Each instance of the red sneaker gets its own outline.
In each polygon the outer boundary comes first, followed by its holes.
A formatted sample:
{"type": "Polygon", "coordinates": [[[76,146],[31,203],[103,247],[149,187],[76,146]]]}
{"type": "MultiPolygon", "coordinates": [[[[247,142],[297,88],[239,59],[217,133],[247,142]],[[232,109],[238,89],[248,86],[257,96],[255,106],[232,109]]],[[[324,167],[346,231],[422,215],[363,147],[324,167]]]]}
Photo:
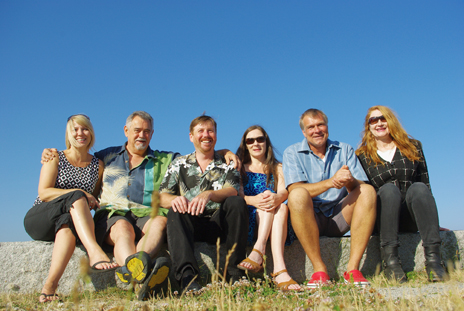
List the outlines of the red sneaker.
{"type": "Polygon", "coordinates": [[[307,286],[310,288],[315,288],[320,287],[326,285],[328,285],[330,278],[328,274],[322,271],[318,272],[315,272],[312,276],[310,280],[308,281],[307,286]]]}
{"type": "Polygon", "coordinates": [[[363,287],[368,286],[370,285],[369,281],[368,281],[363,277],[362,273],[358,270],[352,270],[348,272],[345,272],[343,276],[345,281],[345,283],[351,283],[357,286],[363,287]]]}

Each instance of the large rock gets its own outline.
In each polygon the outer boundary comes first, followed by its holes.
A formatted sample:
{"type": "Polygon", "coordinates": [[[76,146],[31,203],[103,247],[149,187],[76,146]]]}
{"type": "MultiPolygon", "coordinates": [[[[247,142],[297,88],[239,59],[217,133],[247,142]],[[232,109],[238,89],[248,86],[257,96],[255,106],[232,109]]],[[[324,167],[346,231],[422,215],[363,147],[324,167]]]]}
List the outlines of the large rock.
{"type": "MultiPolygon", "coordinates": [[[[30,242],[14,242],[0,243],[0,264],[1,292],[40,292],[49,270],[54,243],[32,241],[30,242]]],[[[104,272],[92,274],[86,279],[82,274],[81,260],[86,254],[82,247],[77,247],[60,281],[58,291],[64,294],[68,294],[75,290],[87,289],[92,290],[100,290],[110,286],[128,287],[115,278],[114,272],[104,272]]],[[[338,279],[344,272],[349,259],[350,247],[350,237],[336,238],[321,237],[320,241],[322,257],[328,268],[329,274],[332,278],[338,279]]],[[[419,271],[424,269],[424,256],[419,234],[400,234],[400,255],[405,271],[419,271]]],[[[291,246],[285,247],[285,259],[289,272],[296,281],[301,282],[310,278],[313,271],[311,263],[305,254],[299,242],[295,241],[291,246]]],[[[463,262],[459,255],[464,248],[464,231],[440,232],[442,240],[442,257],[445,261],[450,260],[457,263],[458,268],[462,268],[463,262]]],[[[217,259],[217,246],[204,243],[196,243],[196,256],[199,263],[203,282],[208,282],[215,271],[217,259]]],[[[375,274],[377,266],[380,261],[379,236],[372,236],[361,263],[361,270],[366,276],[375,274]]],[[[266,270],[272,273],[272,253],[268,246],[266,265],[266,270]]],[[[223,267],[227,253],[222,244],[220,250],[220,267],[223,267]]],[[[161,251],[160,256],[169,256],[165,248],[161,251]]]]}

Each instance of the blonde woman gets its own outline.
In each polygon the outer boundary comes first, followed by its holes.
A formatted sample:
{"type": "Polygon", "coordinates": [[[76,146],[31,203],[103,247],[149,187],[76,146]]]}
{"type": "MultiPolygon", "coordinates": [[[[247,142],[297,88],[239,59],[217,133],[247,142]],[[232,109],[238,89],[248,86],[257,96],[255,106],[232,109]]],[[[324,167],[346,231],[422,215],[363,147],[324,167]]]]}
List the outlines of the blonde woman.
{"type": "Polygon", "coordinates": [[[419,232],[423,241],[426,263],[426,270],[430,281],[444,281],[447,277],[440,256],[440,247],[439,224],[437,207],[430,188],[428,172],[425,159],[420,142],[411,138],[406,132],[391,109],[384,106],[374,106],[369,108],[365,118],[363,136],[360,146],[356,152],[370,182],[377,191],[378,223],[380,229],[381,253],[385,276],[403,282],[407,280],[399,259],[398,252],[399,243],[398,238],[398,232],[419,232]]]}
{"type": "Polygon", "coordinates": [[[73,253],[77,243],[82,243],[88,252],[90,268],[95,271],[102,271],[116,268],[116,264],[111,262],[95,240],[94,223],[90,210],[98,208],[99,204],[96,198],[100,189],[103,170],[103,163],[88,152],[93,145],[95,140],[94,130],[89,118],[84,115],[80,114],[69,117],[67,122],[65,139],[67,149],[59,152],[59,156],[43,164],[40,175],[38,194],[33,206],[25,216],[24,223],[27,233],[35,240],[55,242],[53,250],[51,265],[47,279],[38,300],[43,303],[59,299],[58,295],[55,293],[60,279],[73,253]]]}
{"type": "Polygon", "coordinates": [[[248,243],[252,243],[255,231],[257,227],[257,239],[249,256],[238,265],[240,269],[255,272],[261,271],[263,267],[263,257],[265,253],[267,241],[270,235],[274,267],[274,273],[271,274],[277,287],[282,291],[301,290],[300,286],[288,274],[284,260],[284,246],[287,235],[288,208],[283,202],[287,199],[288,195],[285,185],[281,164],[276,160],[271,142],[265,130],[261,126],[255,125],[248,128],[243,135],[237,155],[243,164],[241,170],[241,176],[243,184],[243,195],[249,209],[249,226],[248,243]]]}

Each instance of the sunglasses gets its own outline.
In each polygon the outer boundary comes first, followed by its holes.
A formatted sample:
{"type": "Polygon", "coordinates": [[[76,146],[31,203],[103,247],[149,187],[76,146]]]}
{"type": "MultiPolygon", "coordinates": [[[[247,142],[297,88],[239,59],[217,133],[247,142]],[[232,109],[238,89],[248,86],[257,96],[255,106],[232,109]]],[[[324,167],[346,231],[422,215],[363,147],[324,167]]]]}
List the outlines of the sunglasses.
{"type": "Polygon", "coordinates": [[[384,116],[382,115],[380,116],[372,117],[368,119],[368,123],[371,125],[377,124],[379,120],[382,122],[386,122],[386,120],[384,116]]]}
{"type": "Polygon", "coordinates": [[[67,121],[68,123],[70,119],[76,116],[82,116],[86,118],[90,121],[90,119],[87,115],[83,114],[77,114],[73,115],[70,115],[72,116],[68,117],[67,121]]]}
{"type": "Polygon", "coordinates": [[[266,139],[265,138],[264,136],[259,136],[261,137],[251,138],[246,138],[245,142],[246,142],[247,145],[251,145],[252,144],[256,141],[259,143],[264,143],[266,139]]]}

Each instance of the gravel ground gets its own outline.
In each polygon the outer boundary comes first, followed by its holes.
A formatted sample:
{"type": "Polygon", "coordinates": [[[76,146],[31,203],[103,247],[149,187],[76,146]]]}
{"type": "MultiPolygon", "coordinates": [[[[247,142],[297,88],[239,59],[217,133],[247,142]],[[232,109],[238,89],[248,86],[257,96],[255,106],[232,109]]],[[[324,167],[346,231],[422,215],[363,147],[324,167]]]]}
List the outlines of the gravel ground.
{"type": "Polygon", "coordinates": [[[452,291],[457,291],[464,295],[464,283],[456,282],[450,282],[446,283],[433,283],[419,287],[415,288],[410,287],[406,286],[399,286],[395,287],[381,288],[377,289],[377,292],[383,295],[387,299],[391,299],[395,300],[399,298],[403,298],[407,299],[414,298],[418,296],[426,296],[430,297],[436,295],[441,295],[444,293],[452,291]]]}

